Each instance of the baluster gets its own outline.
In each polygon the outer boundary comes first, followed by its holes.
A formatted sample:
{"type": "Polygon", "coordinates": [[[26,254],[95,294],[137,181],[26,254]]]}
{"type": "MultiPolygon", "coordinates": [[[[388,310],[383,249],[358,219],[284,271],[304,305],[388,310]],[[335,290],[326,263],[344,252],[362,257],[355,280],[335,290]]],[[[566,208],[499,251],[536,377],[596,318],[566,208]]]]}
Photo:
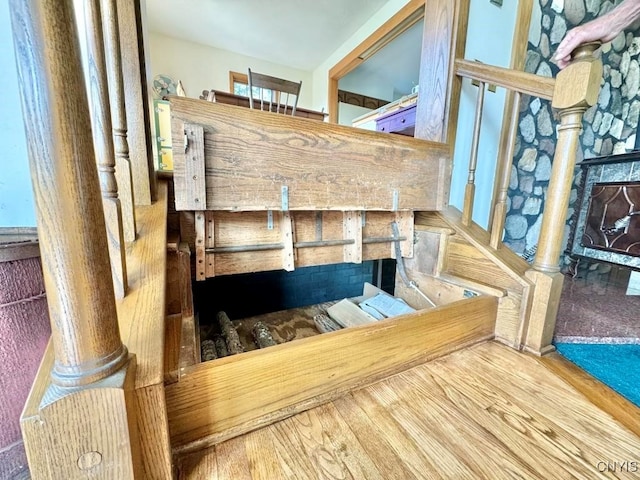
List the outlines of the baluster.
{"type": "Polygon", "coordinates": [[[485,87],[485,82],[479,82],[475,114],[474,127],[471,151],[469,163],[469,168],[468,181],[465,189],[465,193],[462,218],[462,223],[467,226],[471,224],[473,211],[475,191],[475,173],[477,164],[478,150],[483,110],[485,87]]]}
{"type": "Polygon", "coordinates": [[[537,252],[532,268],[526,272],[526,277],[535,285],[533,298],[531,302],[531,313],[525,341],[525,348],[530,351],[541,354],[554,350],[552,342],[563,279],[558,263],[561,251],[578,146],[584,112],[597,101],[603,70],[601,61],[592,55],[600,43],[590,43],[577,48],[573,54],[573,62],[558,74],[552,104],[559,114],[561,122],[558,128],[558,137],[546,199],[537,252]]]}
{"type": "Polygon", "coordinates": [[[513,159],[518,126],[520,101],[521,96],[520,92],[514,91],[512,109],[510,119],[507,142],[507,149],[500,161],[498,183],[498,194],[496,203],[494,207],[493,218],[491,229],[490,247],[497,249],[503,237],[503,233],[507,210],[507,198],[511,172],[511,167],[513,159]]]}
{"type": "Polygon", "coordinates": [[[89,475],[95,478],[132,478],[137,459],[133,457],[130,427],[135,425],[127,389],[132,383],[135,364],[121,340],[114,297],[104,218],[90,125],[90,118],[82,72],[79,47],[71,0],[10,0],[10,7],[30,168],[35,200],[42,265],[51,324],[54,361],[51,373],[52,384],[39,374],[29,402],[40,407],[23,415],[21,426],[32,477],[42,479],[78,478],[83,468],[91,468],[89,475]]]}
{"type": "Polygon", "coordinates": [[[109,251],[111,262],[115,292],[118,298],[123,298],[127,291],[127,277],[121,205],[118,196],[118,187],[115,175],[115,157],[112,133],[112,124],[109,100],[101,15],[99,0],[89,0],[84,3],[86,32],[87,53],[88,57],[87,66],[88,86],[94,145],[100,180],[107,233],[109,251]]]}
{"type": "Polygon", "coordinates": [[[108,75],[108,85],[113,127],[113,139],[115,150],[115,171],[122,212],[122,220],[124,235],[124,240],[129,242],[135,240],[136,236],[135,206],[131,165],[129,155],[129,147],[127,135],[127,123],[120,43],[117,8],[117,0],[102,0],[101,4],[102,12],[102,21],[104,29],[106,64],[108,75]]]}

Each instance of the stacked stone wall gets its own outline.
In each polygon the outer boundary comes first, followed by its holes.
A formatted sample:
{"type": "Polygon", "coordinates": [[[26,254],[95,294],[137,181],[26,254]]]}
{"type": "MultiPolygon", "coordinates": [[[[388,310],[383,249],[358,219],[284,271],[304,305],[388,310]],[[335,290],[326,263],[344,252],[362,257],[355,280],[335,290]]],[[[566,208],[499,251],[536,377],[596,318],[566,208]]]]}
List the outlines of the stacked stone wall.
{"type": "MultiPolygon", "coordinates": [[[[537,246],[555,149],[557,117],[549,101],[523,96],[520,108],[519,131],[512,168],[504,241],[514,252],[527,256],[537,246]]],[[[577,160],[612,154],[633,151],[640,112],[640,99],[638,92],[640,85],[640,29],[633,25],[612,41],[602,46],[600,52],[604,67],[604,72],[598,103],[585,113],[581,141],[577,160]]],[[[525,71],[548,77],[557,76],[558,68],[552,61],[556,48],[569,29],[606,13],[622,1],[582,0],[536,0],[525,66],[525,71]]],[[[576,168],[565,230],[565,244],[569,234],[569,226],[576,204],[580,179],[579,168],[576,168]]]]}

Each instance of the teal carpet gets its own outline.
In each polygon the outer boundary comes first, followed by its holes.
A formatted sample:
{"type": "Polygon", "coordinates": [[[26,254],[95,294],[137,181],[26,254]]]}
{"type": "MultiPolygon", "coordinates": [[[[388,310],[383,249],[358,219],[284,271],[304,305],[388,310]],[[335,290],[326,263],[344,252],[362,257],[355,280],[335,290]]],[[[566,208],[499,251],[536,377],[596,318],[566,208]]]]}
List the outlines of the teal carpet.
{"type": "Polygon", "coordinates": [[[555,345],[559,353],[608,386],[640,407],[640,344],[624,344],[620,345],[610,344],[592,344],[556,343],[555,345]]]}

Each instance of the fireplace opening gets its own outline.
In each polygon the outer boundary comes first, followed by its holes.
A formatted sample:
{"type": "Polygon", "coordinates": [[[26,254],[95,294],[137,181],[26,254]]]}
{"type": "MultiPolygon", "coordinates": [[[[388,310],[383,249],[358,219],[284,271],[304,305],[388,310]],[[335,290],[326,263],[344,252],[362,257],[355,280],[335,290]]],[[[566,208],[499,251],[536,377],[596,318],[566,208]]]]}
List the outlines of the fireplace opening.
{"type": "Polygon", "coordinates": [[[640,152],[631,152],[626,154],[610,155],[586,160],[580,163],[581,173],[580,189],[574,212],[570,223],[571,227],[567,251],[572,262],[569,270],[575,271],[575,264],[582,259],[613,264],[640,271],[640,152]]]}
{"type": "Polygon", "coordinates": [[[614,182],[610,183],[596,183],[592,186],[589,198],[586,220],[581,242],[583,246],[610,252],[615,252],[625,255],[640,256],[640,182],[614,182]]]}

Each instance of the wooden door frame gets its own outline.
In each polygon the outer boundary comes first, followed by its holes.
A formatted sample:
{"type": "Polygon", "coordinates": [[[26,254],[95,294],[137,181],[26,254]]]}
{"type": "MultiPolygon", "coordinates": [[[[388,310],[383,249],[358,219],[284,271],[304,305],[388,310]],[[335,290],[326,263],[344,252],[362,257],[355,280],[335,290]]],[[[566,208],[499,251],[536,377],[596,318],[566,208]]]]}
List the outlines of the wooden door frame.
{"type": "Polygon", "coordinates": [[[424,17],[425,0],[410,0],[409,2],[381,26],[332,67],[328,74],[328,122],[333,123],[338,123],[338,81],[365,61],[365,53],[380,49],[424,17]],[[421,9],[422,15],[417,14],[421,9]],[[399,26],[403,28],[398,30],[399,26]]]}

